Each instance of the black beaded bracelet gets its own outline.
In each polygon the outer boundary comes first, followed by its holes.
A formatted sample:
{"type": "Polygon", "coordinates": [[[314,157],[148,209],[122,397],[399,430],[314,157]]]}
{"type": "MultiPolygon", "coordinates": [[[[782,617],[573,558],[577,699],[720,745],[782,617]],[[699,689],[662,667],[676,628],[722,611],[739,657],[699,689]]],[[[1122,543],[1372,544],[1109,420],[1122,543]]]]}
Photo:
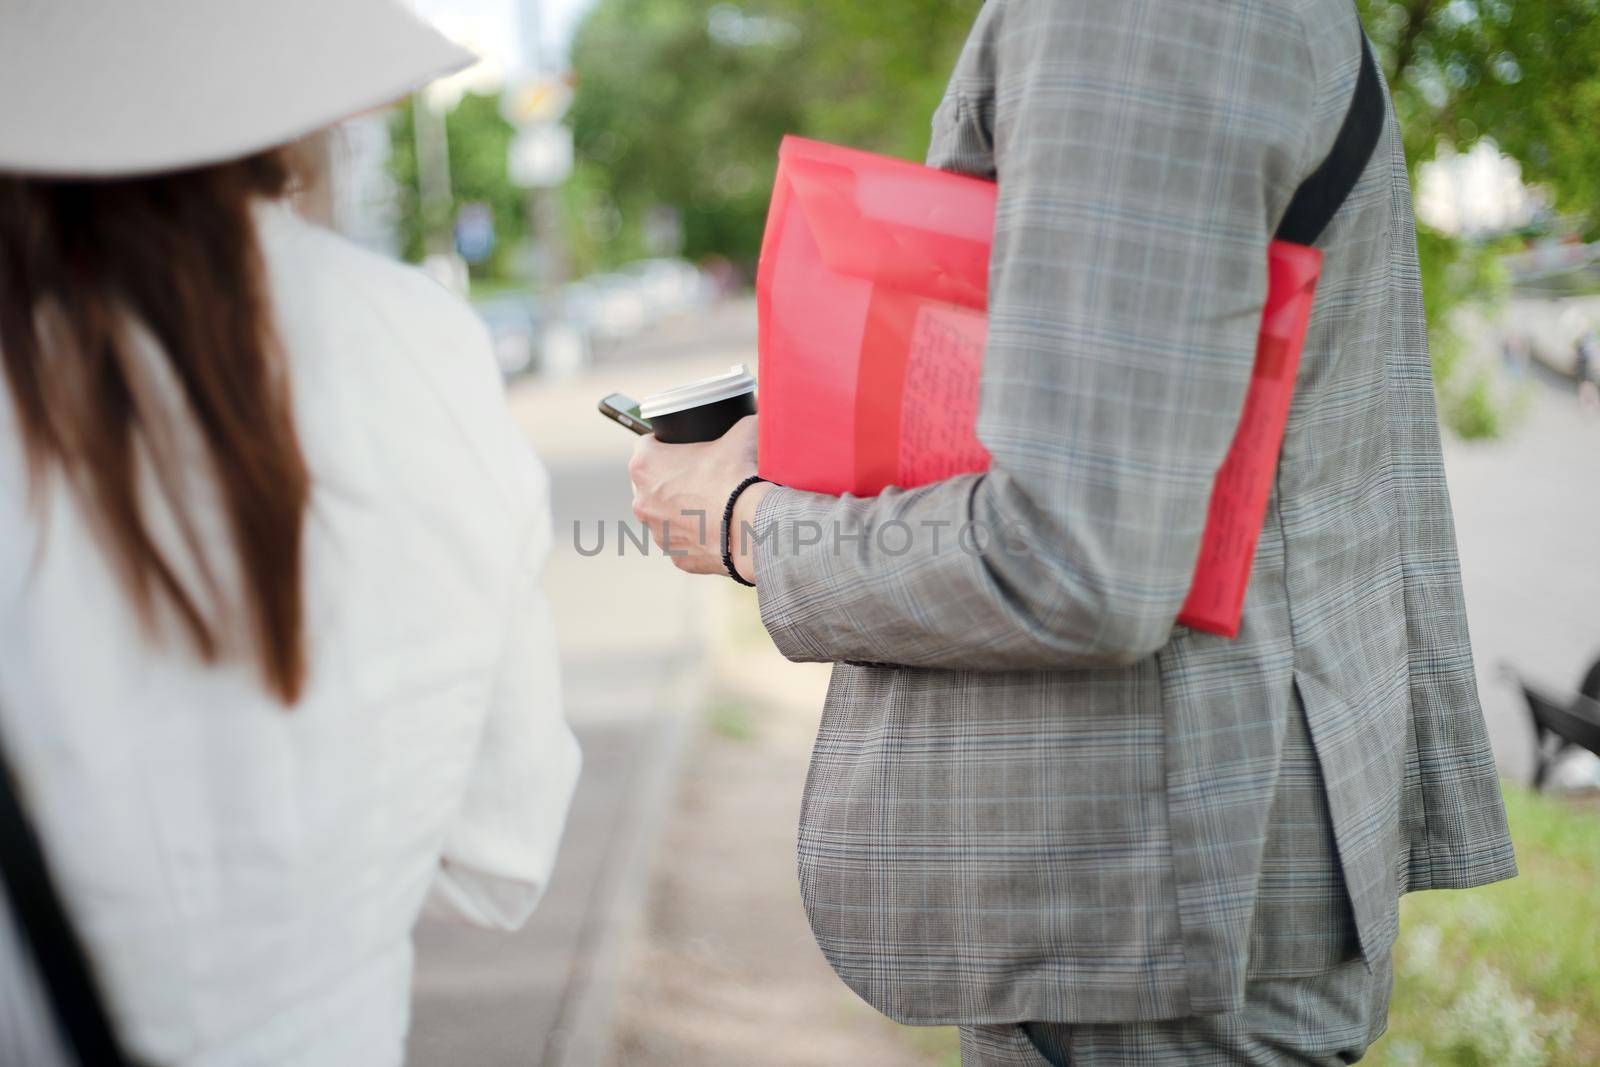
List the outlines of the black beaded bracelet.
{"type": "Polygon", "coordinates": [[[730,494],[721,520],[720,537],[721,557],[728,575],[739,584],[749,587],[754,587],[754,583],[746,580],[738,572],[734,564],[731,552],[731,525],[735,506],[742,493],[752,485],[767,480],[757,475],[751,475],[739,483],[730,494]]]}

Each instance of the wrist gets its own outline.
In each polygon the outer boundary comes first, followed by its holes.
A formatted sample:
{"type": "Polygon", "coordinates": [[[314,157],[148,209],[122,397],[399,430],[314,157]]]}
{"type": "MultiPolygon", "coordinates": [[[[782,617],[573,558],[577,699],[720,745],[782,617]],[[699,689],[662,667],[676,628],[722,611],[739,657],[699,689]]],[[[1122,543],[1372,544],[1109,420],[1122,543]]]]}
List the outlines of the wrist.
{"type": "Polygon", "coordinates": [[[744,580],[754,584],[756,579],[754,538],[750,535],[754,529],[757,512],[761,502],[773,487],[771,483],[759,482],[750,486],[741,494],[735,505],[729,526],[729,550],[735,569],[744,580]]]}

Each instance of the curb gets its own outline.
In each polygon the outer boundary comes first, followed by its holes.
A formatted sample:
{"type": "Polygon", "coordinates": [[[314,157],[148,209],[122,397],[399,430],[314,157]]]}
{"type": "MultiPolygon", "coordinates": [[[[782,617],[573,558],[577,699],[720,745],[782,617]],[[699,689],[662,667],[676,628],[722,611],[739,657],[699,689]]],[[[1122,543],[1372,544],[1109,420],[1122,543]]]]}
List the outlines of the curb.
{"type": "Polygon", "coordinates": [[[709,643],[703,639],[682,649],[683,668],[675,671],[658,704],[660,725],[647,741],[640,782],[630,806],[617,823],[615,847],[600,883],[612,885],[610,899],[599,903],[581,931],[579,955],[570,992],[554,1029],[547,1035],[541,1063],[546,1067],[604,1067],[611,1062],[616,1011],[625,957],[643,923],[664,822],[673,810],[671,801],[679,781],[695,724],[710,692],[712,671],[709,643]]]}

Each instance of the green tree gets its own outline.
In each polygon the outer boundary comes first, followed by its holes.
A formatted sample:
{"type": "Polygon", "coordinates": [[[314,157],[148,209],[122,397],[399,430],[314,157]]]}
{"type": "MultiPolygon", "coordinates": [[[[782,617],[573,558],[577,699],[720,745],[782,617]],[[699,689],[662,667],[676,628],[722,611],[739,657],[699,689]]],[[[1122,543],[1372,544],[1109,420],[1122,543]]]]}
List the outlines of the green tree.
{"type": "MultiPolygon", "coordinates": [[[[1487,137],[1521,165],[1525,179],[1545,188],[1556,207],[1594,238],[1600,225],[1600,139],[1593,135],[1600,117],[1600,0],[1361,0],[1366,27],[1382,52],[1413,175],[1444,146],[1463,152],[1487,137]]],[[[1419,226],[1419,245],[1434,361],[1444,420],[1463,436],[1493,436],[1505,421],[1492,399],[1487,374],[1464,367],[1461,340],[1450,327],[1455,313],[1466,302],[1492,303],[1504,296],[1507,281],[1498,266],[1501,243],[1469,243],[1419,226]]]]}
{"type": "Polygon", "coordinates": [[[1367,28],[1382,50],[1412,167],[1433,158],[1441,144],[1465,151],[1486,136],[1522,165],[1525,178],[1549,190],[1558,209],[1575,217],[1596,237],[1600,229],[1600,138],[1594,135],[1600,123],[1600,0],[1362,0],[1367,28]]]}
{"type": "MultiPolygon", "coordinates": [[[[572,116],[579,153],[578,175],[566,193],[578,262],[593,268],[640,255],[639,223],[654,204],[671,205],[683,213],[687,254],[722,253],[749,264],[758,251],[778,139],[788,131],[915,159],[925,152],[929,118],[981,0],[747,0],[741,5],[711,0],[600,0],[576,36],[573,58],[580,85],[572,116]]],[[[1523,165],[1525,177],[1548,188],[1556,206],[1595,235],[1600,219],[1600,0],[1359,0],[1366,25],[1384,60],[1413,171],[1445,145],[1463,151],[1487,136],[1523,165]]],[[[1466,243],[1424,228],[1418,236],[1445,418],[1466,435],[1490,433],[1499,425],[1484,382],[1460,371],[1462,343],[1448,329],[1454,312],[1465,302],[1493,300],[1505,289],[1495,247],[1466,243]]]]}
{"type": "Polygon", "coordinates": [[[683,219],[685,253],[693,257],[716,253],[750,263],[759,249],[779,139],[793,132],[914,158],[925,151],[931,114],[980,0],[880,0],[871,4],[833,0],[766,0],[738,6],[711,0],[601,0],[580,28],[572,49],[579,89],[571,115],[578,152],[578,172],[566,197],[573,255],[585,266],[607,266],[640,254],[639,227],[652,206],[673,206],[683,219]]]}
{"type": "MultiPolygon", "coordinates": [[[[474,277],[486,279],[509,279],[516,271],[516,250],[522,246],[526,232],[525,197],[507,178],[507,151],[515,130],[499,112],[499,96],[467,92],[445,118],[452,198],[452,219],[460,205],[470,202],[487,203],[493,215],[496,240],[495,252],[486,263],[473,267],[474,277]]],[[[390,172],[399,189],[401,199],[400,234],[403,255],[414,262],[421,259],[425,250],[421,218],[412,101],[408,101],[394,111],[390,125],[391,141],[390,172]]]]}

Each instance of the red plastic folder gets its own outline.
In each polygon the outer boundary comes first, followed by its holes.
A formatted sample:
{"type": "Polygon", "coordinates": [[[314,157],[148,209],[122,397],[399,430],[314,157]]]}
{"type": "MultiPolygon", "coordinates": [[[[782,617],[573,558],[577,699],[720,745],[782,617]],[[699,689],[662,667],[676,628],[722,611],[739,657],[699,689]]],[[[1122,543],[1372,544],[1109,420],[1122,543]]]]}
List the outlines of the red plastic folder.
{"type": "MultiPolygon", "coordinates": [[[[891,484],[907,488],[987,468],[991,459],[974,432],[987,324],[987,282],[996,198],[995,184],[858,151],[791,137],[784,139],[756,282],[760,327],[760,474],[775,483],[831,494],[875,495],[891,484]]],[[[1269,286],[1254,368],[1238,431],[1215,480],[1192,588],[1178,621],[1197,629],[1235,637],[1275,470],[1321,263],[1318,249],[1276,240],[1268,247],[1269,286]]]]}

